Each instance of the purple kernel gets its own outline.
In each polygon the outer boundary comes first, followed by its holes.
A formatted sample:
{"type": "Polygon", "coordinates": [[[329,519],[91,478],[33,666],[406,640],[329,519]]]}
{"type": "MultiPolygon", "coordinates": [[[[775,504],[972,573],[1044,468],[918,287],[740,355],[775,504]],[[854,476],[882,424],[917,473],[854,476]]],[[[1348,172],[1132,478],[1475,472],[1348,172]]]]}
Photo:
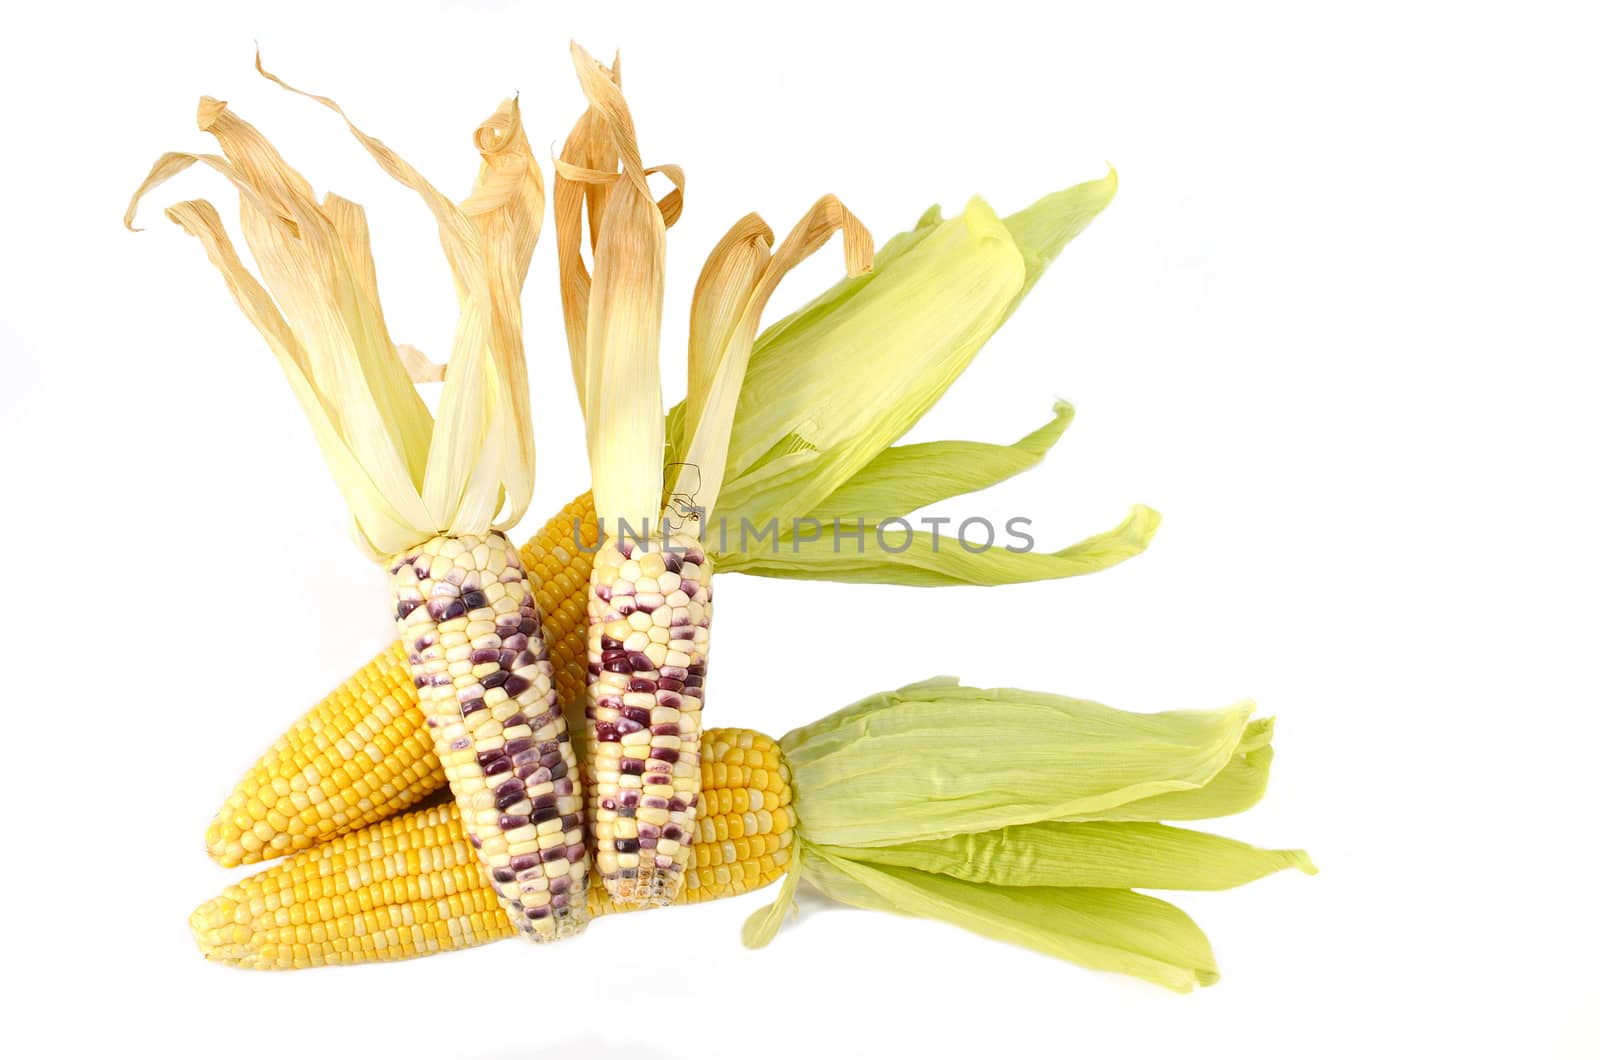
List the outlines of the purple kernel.
{"type": "Polygon", "coordinates": [[[673,723],[665,723],[652,726],[651,731],[653,736],[675,736],[679,735],[679,728],[677,724],[673,723]]]}
{"type": "Polygon", "coordinates": [[[613,651],[622,649],[623,642],[602,633],[601,644],[602,651],[613,651]]]}
{"type": "Polygon", "coordinates": [[[540,855],[536,854],[521,854],[512,856],[509,867],[515,872],[519,873],[538,866],[541,862],[540,855]]]}
{"type": "Polygon", "coordinates": [[[499,819],[500,827],[502,831],[508,831],[525,826],[529,821],[528,815],[524,815],[502,814],[499,819]]]}
{"type": "Polygon", "coordinates": [[[526,635],[520,632],[514,632],[504,638],[501,646],[507,650],[516,651],[520,651],[526,648],[528,644],[528,640],[526,635]]]}
{"type": "Polygon", "coordinates": [[[515,881],[515,874],[509,867],[497,867],[492,870],[492,877],[495,882],[501,884],[507,884],[515,881]]]}
{"type": "Polygon", "coordinates": [[[421,606],[421,601],[402,600],[397,603],[396,614],[397,620],[403,620],[409,616],[417,607],[421,606]]]}
{"type": "Polygon", "coordinates": [[[681,829],[676,825],[668,825],[662,831],[662,837],[671,840],[680,840],[683,834],[681,829]]]}
{"type": "Polygon", "coordinates": [[[677,762],[679,758],[679,752],[677,749],[665,748],[659,748],[652,751],[652,758],[657,761],[668,764],[677,762]]]}
{"type": "Polygon", "coordinates": [[[624,707],[621,712],[621,716],[626,719],[638,723],[642,726],[647,725],[650,721],[650,711],[644,708],[636,707],[624,707]]]}
{"type": "Polygon", "coordinates": [[[481,710],[486,709],[486,702],[481,698],[473,698],[464,700],[460,704],[460,713],[464,717],[481,710]]]}
{"type": "Polygon", "coordinates": [[[556,818],[560,816],[559,811],[552,807],[536,810],[532,816],[531,821],[536,825],[556,818]]]}
{"type": "Polygon", "coordinates": [[[485,607],[488,603],[486,596],[482,591],[475,589],[465,592],[460,600],[469,611],[485,607]]]}
{"type": "Polygon", "coordinates": [[[503,670],[498,670],[493,673],[487,675],[482,678],[480,682],[485,689],[490,689],[498,687],[506,683],[508,676],[503,670]]]}
{"type": "Polygon", "coordinates": [[[512,764],[509,759],[501,755],[482,767],[486,777],[493,777],[512,771],[512,764]]]}
{"type": "Polygon", "coordinates": [[[519,696],[530,688],[532,684],[526,678],[513,674],[504,679],[504,687],[507,695],[513,698],[519,696]]]}
{"type": "Polygon", "coordinates": [[[645,770],[644,762],[638,759],[630,758],[624,758],[620,764],[620,772],[624,775],[642,775],[645,770]]]}
{"type": "Polygon", "coordinates": [[[620,738],[615,724],[604,722],[596,722],[595,729],[595,739],[601,742],[617,742],[620,738]]]}
{"type": "Polygon", "coordinates": [[[638,840],[633,838],[620,838],[615,840],[615,848],[618,853],[638,853],[640,846],[638,840]]]}
{"type": "Polygon", "coordinates": [[[648,656],[641,652],[629,652],[627,658],[634,671],[642,670],[647,671],[653,670],[654,666],[648,656]]]}
{"type": "Polygon", "coordinates": [[[445,622],[465,615],[465,610],[459,599],[453,598],[440,597],[429,601],[427,606],[429,615],[437,622],[445,622]]]}

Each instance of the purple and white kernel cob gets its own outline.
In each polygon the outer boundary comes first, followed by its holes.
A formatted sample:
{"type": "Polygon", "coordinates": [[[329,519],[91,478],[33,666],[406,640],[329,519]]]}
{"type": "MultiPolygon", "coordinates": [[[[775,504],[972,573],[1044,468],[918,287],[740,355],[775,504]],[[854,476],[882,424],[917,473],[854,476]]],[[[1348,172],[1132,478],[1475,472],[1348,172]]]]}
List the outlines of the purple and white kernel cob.
{"type": "Polygon", "coordinates": [[[556,695],[535,600],[517,552],[503,535],[436,537],[389,563],[399,633],[406,646],[421,705],[469,838],[514,926],[530,938],[546,940],[579,933],[587,922],[586,892],[589,861],[584,839],[583,799],[575,755],[556,695]]]}
{"type": "Polygon", "coordinates": [[[608,540],[595,556],[589,599],[589,677],[586,709],[590,789],[588,809],[596,866],[611,898],[621,905],[668,905],[677,897],[690,853],[700,786],[701,712],[711,616],[711,564],[696,539],[673,537],[666,544],[608,540]]]}

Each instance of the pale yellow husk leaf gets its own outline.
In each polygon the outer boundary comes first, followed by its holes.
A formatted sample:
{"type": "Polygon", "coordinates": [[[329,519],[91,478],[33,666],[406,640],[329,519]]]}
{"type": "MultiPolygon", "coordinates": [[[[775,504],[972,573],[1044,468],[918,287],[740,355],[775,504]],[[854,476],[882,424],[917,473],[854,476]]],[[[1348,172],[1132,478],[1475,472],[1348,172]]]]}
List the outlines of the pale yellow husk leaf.
{"type": "MultiPolygon", "coordinates": [[[[433,215],[455,283],[459,314],[436,424],[414,387],[413,377],[433,376],[418,352],[393,344],[383,319],[365,215],[358,204],[329,193],[319,204],[309,183],[284,160],[262,135],[217,99],[203,97],[197,124],[217,139],[224,157],[177,152],[162,155],[132,198],[124,221],[130,228],[142,196],[198,161],[227,177],[240,195],[240,225],[261,280],[241,260],[215,208],[202,201],[175,204],[167,216],[199,239],[237,301],[276,354],[350,508],[356,538],[376,557],[391,554],[440,533],[463,534],[511,527],[532,499],[534,452],[521,334],[520,293],[542,219],[544,184],[521,126],[517,101],[507,99],[474,133],[482,164],[473,193],[457,207],[389,148],[347,121],[350,131],[386,173],[418,194],[433,215]]],[[[339,105],[324,97],[309,96],[342,116],[339,105]]],[[[264,77],[299,92],[259,66],[264,77]]]]}

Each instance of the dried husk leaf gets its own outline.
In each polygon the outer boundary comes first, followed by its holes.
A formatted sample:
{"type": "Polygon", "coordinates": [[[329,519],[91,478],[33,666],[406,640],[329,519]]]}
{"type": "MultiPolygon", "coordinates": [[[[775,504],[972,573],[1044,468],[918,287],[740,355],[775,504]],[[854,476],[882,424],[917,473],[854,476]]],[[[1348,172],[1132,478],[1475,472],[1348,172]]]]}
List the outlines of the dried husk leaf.
{"type": "MultiPolygon", "coordinates": [[[[836,231],[843,234],[847,273],[855,277],[872,269],[872,238],[864,226],[833,195],[825,195],[805,214],[765,264],[739,309],[739,315],[719,349],[704,351],[700,357],[713,359],[715,367],[691,374],[691,381],[700,383],[705,389],[691,391],[687,413],[689,425],[686,463],[694,469],[699,485],[698,501],[708,513],[714,509],[721,490],[729,454],[729,439],[752,348],[764,309],[784,277],[801,262],[822,248],[836,231]]],[[[734,297],[744,293],[737,290],[728,292],[734,297]]]]}
{"type": "MultiPolygon", "coordinates": [[[[571,50],[581,86],[598,121],[610,132],[622,167],[621,177],[613,182],[599,221],[586,325],[583,392],[589,455],[597,516],[613,529],[625,522],[634,529],[653,524],[660,513],[663,488],[662,454],[665,446],[659,358],[659,346],[665,270],[665,223],[661,210],[651,196],[630,113],[619,89],[605,69],[575,43],[571,50]]],[[[564,165],[558,169],[562,179],[585,176],[564,165]]]]}
{"type": "MultiPolygon", "coordinates": [[[[201,240],[242,307],[278,355],[349,505],[357,538],[373,555],[388,555],[441,532],[478,534],[519,520],[532,494],[533,446],[521,336],[520,293],[542,216],[543,185],[511,99],[476,131],[483,166],[473,193],[459,209],[387,147],[346,120],[347,127],[387,174],[416,191],[433,214],[455,282],[460,312],[436,424],[415,389],[413,377],[437,376],[415,350],[394,345],[383,321],[365,214],[357,204],[331,193],[319,205],[309,183],[282,159],[260,133],[217,100],[204,97],[198,123],[221,144],[225,158],[178,153],[163,154],[133,197],[125,220],[130,226],[141,196],[197,161],[227,176],[240,193],[241,227],[264,282],[257,283],[234,251],[213,209],[202,203],[179,204],[168,215],[201,240]]],[[[345,116],[334,101],[297,90],[260,67],[262,75],[345,116]]]]}

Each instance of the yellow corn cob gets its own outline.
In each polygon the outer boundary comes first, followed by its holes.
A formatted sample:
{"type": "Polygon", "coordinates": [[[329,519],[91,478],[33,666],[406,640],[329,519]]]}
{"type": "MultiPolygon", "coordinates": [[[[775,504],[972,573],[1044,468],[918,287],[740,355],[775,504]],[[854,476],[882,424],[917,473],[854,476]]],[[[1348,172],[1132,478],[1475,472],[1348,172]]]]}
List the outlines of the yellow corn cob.
{"type": "MultiPolygon", "coordinates": [[[[402,642],[397,640],[297,721],[248,772],[231,793],[206,832],[209,856],[226,867],[254,863],[308,848],[315,843],[371,825],[420,801],[446,784],[445,772],[434,751],[402,642]]],[[[585,604],[589,572],[598,536],[591,496],[586,493],[565,506],[520,552],[544,622],[545,644],[554,673],[557,701],[564,705],[582,703],[586,679],[585,604]]]]}
{"type": "Polygon", "coordinates": [[[711,563],[694,539],[673,537],[664,549],[651,543],[609,538],[594,559],[589,598],[589,683],[586,718],[590,824],[596,868],[612,899],[624,905],[667,905],[675,900],[689,856],[685,838],[694,834],[700,767],[700,722],[711,613],[711,563]]]}
{"type": "MultiPolygon", "coordinates": [[[[235,885],[197,909],[189,921],[197,942],[207,959],[245,968],[281,969],[392,960],[469,947],[514,935],[477,863],[454,803],[413,811],[306,851],[235,885]]],[[[744,893],[776,881],[789,866],[795,826],[788,767],[773,739],[746,729],[712,729],[705,734],[701,806],[679,902],[697,902],[744,893]]],[[[588,908],[592,916],[621,910],[598,888],[589,893],[588,908]]]]}
{"type": "Polygon", "coordinates": [[[587,922],[586,893],[590,860],[584,833],[584,803],[576,756],[556,692],[533,591],[516,550],[498,530],[484,534],[438,535],[391,557],[388,565],[396,618],[433,745],[461,814],[461,823],[512,924],[529,938],[544,941],[577,934],[587,922]]]}

